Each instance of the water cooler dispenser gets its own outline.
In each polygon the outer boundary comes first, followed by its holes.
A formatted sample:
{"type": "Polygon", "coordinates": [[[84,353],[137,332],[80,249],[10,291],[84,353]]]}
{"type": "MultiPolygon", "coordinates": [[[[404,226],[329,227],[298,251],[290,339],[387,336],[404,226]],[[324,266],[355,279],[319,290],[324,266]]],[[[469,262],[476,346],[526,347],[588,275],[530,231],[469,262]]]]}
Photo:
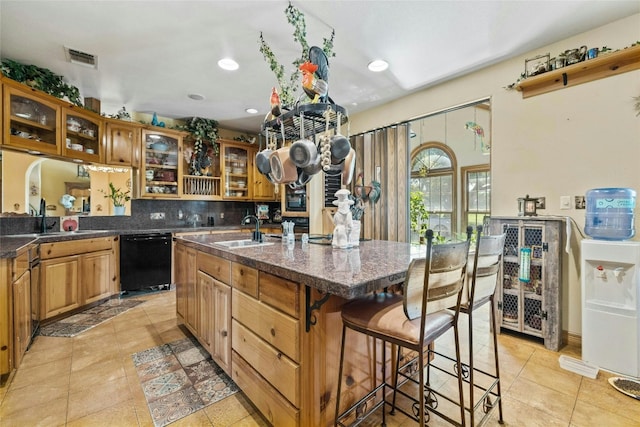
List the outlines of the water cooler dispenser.
{"type": "Polygon", "coordinates": [[[640,242],[592,240],[583,240],[581,245],[582,259],[582,357],[583,361],[606,370],[634,377],[640,377],[640,271],[640,242]]]}

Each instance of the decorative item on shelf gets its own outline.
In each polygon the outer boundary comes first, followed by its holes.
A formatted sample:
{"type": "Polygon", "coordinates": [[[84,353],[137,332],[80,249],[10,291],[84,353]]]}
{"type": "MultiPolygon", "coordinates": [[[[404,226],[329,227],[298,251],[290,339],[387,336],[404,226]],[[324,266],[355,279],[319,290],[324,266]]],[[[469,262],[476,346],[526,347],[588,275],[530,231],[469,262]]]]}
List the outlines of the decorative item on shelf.
{"type": "Polygon", "coordinates": [[[518,216],[537,216],[536,210],[537,206],[537,198],[530,198],[528,194],[523,198],[518,198],[518,216]]]}
{"type": "Polygon", "coordinates": [[[83,103],[80,97],[80,93],[78,88],[64,82],[63,77],[55,74],[50,70],[32,65],[27,65],[5,58],[0,61],[0,69],[4,75],[9,78],[44,92],[61,99],[68,99],[68,101],[78,106],[83,107],[83,103]]]}
{"type": "Polygon", "coordinates": [[[548,52],[547,54],[541,55],[531,58],[525,60],[525,77],[530,77],[544,73],[550,70],[550,55],[548,52]]]}
{"type": "Polygon", "coordinates": [[[593,59],[597,57],[599,53],[599,49],[597,48],[590,48],[592,49],[588,49],[586,53],[586,59],[588,60],[593,59]]]}
{"type": "Polygon", "coordinates": [[[124,203],[131,199],[129,190],[123,192],[120,188],[116,189],[112,182],[109,182],[109,192],[107,192],[102,189],[99,190],[104,194],[104,198],[110,198],[114,206],[114,215],[124,215],[125,207],[124,203]]]}
{"type": "Polygon", "coordinates": [[[164,122],[160,122],[157,117],[157,115],[154,111],[151,123],[151,125],[160,127],[164,128],[165,127],[165,123],[164,122]]]}
{"type": "Polygon", "coordinates": [[[194,144],[193,151],[185,149],[185,159],[189,164],[189,175],[200,176],[209,174],[208,169],[212,164],[213,157],[219,155],[219,144],[217,143],[218,135],[218,121],[196,117],[192,117],[184,126],[178,126],[178,129],[189,132],[194,140],[194,144]],[[191,153],[189,156],[187,151],[191,153]]]}
{"type": "Polygon", "coordinates": [[[566,66],[571,65],[580,62],[584,61],[587,53],[587,47],[588,46],[584,45],[579,48],[565,50],[564,55],[565,53],[566,59],[566,66]]]}
{"type": "Polygon", "coordinates": [[[121,120],[128,121],[132,121],[132,119],[130,115],[126,110],[125,106],[123,106],[116,114],[111,117],[114,118],[121,120]]]}

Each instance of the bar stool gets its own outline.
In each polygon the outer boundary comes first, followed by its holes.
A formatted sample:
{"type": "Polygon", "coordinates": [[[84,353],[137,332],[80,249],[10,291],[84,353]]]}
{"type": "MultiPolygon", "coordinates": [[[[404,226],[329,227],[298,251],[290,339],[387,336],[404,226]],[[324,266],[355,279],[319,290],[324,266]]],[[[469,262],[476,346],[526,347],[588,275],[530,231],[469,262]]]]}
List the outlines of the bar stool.
{"type": "MultiPolygon", "coordinates": [[[[499,423],[503,424],[503,418],[501,388],[499,370],[499,364],[497,334],[495,314],[495,292],[498,281],[505,241],[505,234],[489,236],[482,236],[483,226],[478,224],[477,228],[475,250],[467,265],[467,279],[464,286],[462,302],[460,306],[460,313],[466,314],[468,318],[468,334],[469,360],[468,364],[462,363],[462,377],[469,386],[469,407],[464,408],[470,412],[470,426],[475,426],[475,412],[481,405],[484,415],[478,424],[482,424],[493,408],[498,404],[499,414],[499,423]],[[474,366],[473,327],[474,311],[490,302],[489,322],[493,341],[495,374],[478,368],[474,366]],[[491,382],[487,385],[481,385],[476,379],[476,374],[483,376],[491,382]],[[483,391],[476,401],[474,396],[476,387],[483,391]]],[[[457,364],[452,375],[457,375],[457,364]]],[[[444,356],[454,362],[455,359],[444,356]]]]}
{"type": "MultiPolygon", "coordinates": [[[[497,403],[499,411],[499,423],[504,424],[503,416],[501,388],[500,384],[497,327],[495,313],[495,292],[500,276],[500,271],[504,249],[506,234],[492,236],[488,235],[482,236],[483,226],[478,224],[476,245],[472,266],[467,266],[467,272],[471,271],[471,283],[466,290],[465,301],[460,308],[460,312],[468,316],[469,358],[468,372],[470,410],[470,420],[471,426],[475,426],[475,411],[481,404],[484,414],[480,422],[481,424],[497,403]],[[474,367],[473,330],[473,315],[476,310],[490,302],[489,321],[493,342],[495,374],[474,367]],[[479,373],[492,379],[491,384],[485,387],[479,386],[474,380],[474,373],[479,373]],[[484,391],[479,397],[477,403],[474,399],[474,390],[476,386],[484,391]],[[492,403],[492,396],[495,400],[492,403]]],[[[465,369],[463,365],[463,378],[465,378],[465,369]]]]}
{"type": "MultiPolygon", "coordinates": [[[[416,353],[419,366],[423,367],[430,362],[429,344],[453,328],[456,345],[457,372],[461,372],[457,325],[470,241],[433,245],[433,230],[427,230],[427,249],[425,258],[415,259],[410,263],[406,277],[403,295],[393,294],[385,292],[352,301],[342,306],[342,342],[336,404],[335,425],[344,426],[342,420],[350,416],[355,410],[357,418],[352,425],[357,425],[382,405],[382,426],[386,425],[385,404],[394,405],[386,399],[387,387],[394,389],[394,398],[397,383],[389,384],[386,377],[386,344],[389,343],[416,353]],[[343,377],[346,329],[351,329],[382,341],[382,381],[345,411],[340,412],[340,399],[343,377]],[[375,396],[382,389],[382,396],[374,405],[360,413],[360,409],[375,396]],[[454,310],[447,309],[453,305],[454,310]]],[[[404,413],[423,424],[428,416],[426,406],[432,401],[428,397],[434,392],[425,380],[424,369],[419,369],[418,381],[419,398],[408,396],[417,408],[417,414],[404,413]]],[[[456,403],[460,408],[460,423],[428,407],[429,411],[436,413],[455,425],[465,426],[465,412],[463,400],[463,376],[458,375],[458,399],[456,403]]]]}

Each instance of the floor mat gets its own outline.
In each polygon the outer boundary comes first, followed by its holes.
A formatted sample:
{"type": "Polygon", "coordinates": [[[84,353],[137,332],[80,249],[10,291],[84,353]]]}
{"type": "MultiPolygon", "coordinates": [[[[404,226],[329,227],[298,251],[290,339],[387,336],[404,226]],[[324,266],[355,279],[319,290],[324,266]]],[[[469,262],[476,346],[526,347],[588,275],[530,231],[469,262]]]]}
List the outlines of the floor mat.
{"type": "Polygon", "coordinates": [[[39,335],[45,336],[64,337],[73,337],[106,321],[144,302],[143,300],[113,298],[99,305],[88,309],[67,318],[65,318],[40,328],[39,335]]]}
{"type": "Polygon", "coordinates": [[[237,386],[211,358],[194,338],[185,338],[170,343],[133,354],[132,357],[147,401],[152,418],[156,427],[162,427],[191,414],[207,406],[223,399],[239,391],[237,386]]]}

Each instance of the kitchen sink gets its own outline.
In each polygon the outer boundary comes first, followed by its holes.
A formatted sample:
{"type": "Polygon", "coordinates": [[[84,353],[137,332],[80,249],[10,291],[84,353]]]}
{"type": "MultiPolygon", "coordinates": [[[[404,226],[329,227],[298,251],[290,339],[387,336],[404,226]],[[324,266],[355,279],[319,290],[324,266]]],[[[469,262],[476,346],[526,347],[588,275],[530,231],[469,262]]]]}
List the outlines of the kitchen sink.
{"type": "Polygon", "coordinates": [[[255,241],[248,239],[243,240],[236,240],[216,242],[213,244],[217,245],[222,246],[229,249],[244,248],[251,247],[266,246],[273,245],[273,242],[261,242],[255,241]]]}

